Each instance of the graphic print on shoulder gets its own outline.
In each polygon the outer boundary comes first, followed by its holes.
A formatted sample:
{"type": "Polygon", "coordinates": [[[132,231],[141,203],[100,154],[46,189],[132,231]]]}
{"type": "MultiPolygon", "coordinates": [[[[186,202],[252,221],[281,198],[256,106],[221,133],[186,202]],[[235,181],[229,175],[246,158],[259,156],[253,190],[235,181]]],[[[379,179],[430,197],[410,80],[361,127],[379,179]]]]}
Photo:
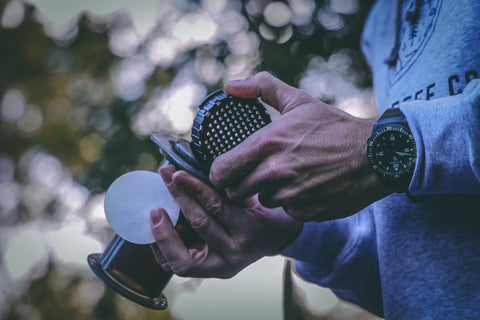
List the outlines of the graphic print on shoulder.
{"type": "Polygon", "coordinates": [[[410,68],[415,62],[422,52],[434,31],[441,6],[442,0],[407,0],[402,2],[401,15],[401,27],[399,33],[399,44],[398,58],[395,65],[390,69],[389,74],[390,85],[395,84],[410,68]]]}

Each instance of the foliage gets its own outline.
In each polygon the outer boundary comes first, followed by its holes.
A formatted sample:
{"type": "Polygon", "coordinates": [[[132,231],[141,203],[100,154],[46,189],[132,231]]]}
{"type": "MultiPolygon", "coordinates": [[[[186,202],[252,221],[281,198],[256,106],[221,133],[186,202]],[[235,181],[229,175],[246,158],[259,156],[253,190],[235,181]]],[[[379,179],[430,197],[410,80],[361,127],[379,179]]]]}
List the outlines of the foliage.
{"type": "MultiPolygon", "coordinates": [[[[95,195],[104,193],[115,178],[126,172],[139,169],[155,170],[162,159],[156,149],[148,140],[148,128],[163,129],[188,138],[189,131],[173,125],[176,118],[152,124],[148,122],[149,112],[158,111],[170,92],[193,80],[194,95],[185,110],[193,110],[206,93],[221,87],[224,81],[263,70],[269,71],[288,83],[297,86],[307,72],[311,61],[316,57],[327,59],[333,54],[340,52],[352,60],[351,73],[355,75],[354,84],[361,89],[371,87],[371,77],[358,47],[362,25],[373,1],[278,1],[271,7],[272,1],[256,0],[239,2],[230,0],[214,14],[209,15],[213,1],[165,1],[161,9],[169,12],[171,19],[165,16],[128,51],[128,37],[120,51],[114,44],[116,32],[128,33],[133,27],[129,15],[120,11],[100,19],[85,10],[63,35],[48,33],[48,25],[33,5],[16,0],[0,1],[0,18],[12,3],[22,3],[24,16],[16,26],[0,26],[0,116],[0,207],[0,231],[12,230],[31,223],[50,223],[55,225],[73,215],[84,222],[92,236],[105,242],[111,235],[105,225],[96,225],[88,209],[95,195]],[[160,61],[150,57],[148,52],[167,31],[174,18],[178,21],[191,17],[192,13],[213,18],[220,30],[233,30],[211,38],[179,44],[173,40],[170,45],[178,44],[173,59],[160,61]],[[301,22],[277,22],[275,10],[269,17],[264,10],[290,8],[292,13],[295,2],[310,5],[301,22]],[[222,14],[232,16],[232,22],[222,21],[222,14]],[[40,166],[38,159],[48,161],[45,167],[40,166]],[[71,181],[68,189],[60,182],[71,181]],[[81,196],[68,199],[72,192],[81,196]],[[123,77],[127,77],[127,85],[122,85],[123,77]],[[242,50],[241,45],[247,45],[248,51],[242,50]]],[[[10,305],[0,308],[0,317],[7,319],[26,319],[35,314],[48,319],[125,319],[121,300],[108,289],[94,304],[82,304],[78,291],[85,278],[82,274],[64,274],[54,258],[50,257],[40,276],[28,278],[19,294],[2,296],[10,305]]],[[[138,319],[170,319],[169,313],[157,313],[139,308],[133,312],[138,319]]],[[[0,253],[4,255],[7,249],[4,245],[0,253]]]]}

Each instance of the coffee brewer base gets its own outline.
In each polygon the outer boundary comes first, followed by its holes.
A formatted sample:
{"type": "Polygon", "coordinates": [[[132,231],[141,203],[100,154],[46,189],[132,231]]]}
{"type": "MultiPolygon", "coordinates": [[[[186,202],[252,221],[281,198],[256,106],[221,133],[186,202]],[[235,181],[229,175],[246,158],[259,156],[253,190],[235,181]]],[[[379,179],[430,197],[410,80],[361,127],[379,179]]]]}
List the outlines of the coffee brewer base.
{"type": "Polygon", "coordinates": [[[156,297],[150,297],[139,294],[133,291],[126,287],[116,280],[106,272],[102,268],[100,264],[100,254],[98,253],[88,255],[88,263],[92,270],[101,280],[118,293],[130,300],[145,307],[157,310],[165,310],[168,306],[168,302],[166,297],[162,294],[156,297]]]}
{"type": "Polygon", "coordinates": [[[87,259],[89,265],[93,272],[106,284],[118,293],[130,300],[143,306],[157,310],[162,310],[166,309],[168,305],[167,298],[163,295],[162,291],[171,278],[173,274],[162,270],[156,262],[150,249],[149,245],[138,245],[130,243],[126,241],[117,235],[115,235],[103,253],[94,253],[89,255],[87,259]]]}

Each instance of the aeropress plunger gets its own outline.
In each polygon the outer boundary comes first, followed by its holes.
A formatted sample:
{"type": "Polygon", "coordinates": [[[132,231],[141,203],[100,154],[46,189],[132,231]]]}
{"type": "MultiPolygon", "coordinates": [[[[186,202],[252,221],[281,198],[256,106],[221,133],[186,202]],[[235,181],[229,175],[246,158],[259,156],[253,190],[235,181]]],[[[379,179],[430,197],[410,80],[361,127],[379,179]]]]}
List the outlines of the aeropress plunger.
{"type": "MultiPolygon", "coordinates": [[[[257,99],[244,99],[232,96],[221,89],[212,93],[201,102],[192,127],[192,141],[176,138],[170,135],[162,133],[152,133],[149,138],[158,146],[161,153],[166,158],[166,163],[174,165],[179,170],[185,170],[211,186],[208,176],[210,165],[216,157],[236,146],[250,135],[270,122],[270,117],[262,103],[257,99]]],[[[171,272],[165,272],[155,260],[150,243],[155,242],[149,230],[140,235],[134,226],[135,222],[127,225],[126,229],[117,228],[118,223],[111,218],[109,223],[116,233],[106,247],[103,253],[95,253],[88,256],[88,263],[95,274],[114,290],[128,299],[148,308],[163,310],[167,308],[168,302],[162,292],[172,276],[171,272]],[[137,231],[135,236],[130,234],[137,231]],[[141,239],[134,238],[139,235],[141,239]]],[[[181,212],[176,212],[178,219],[174,227],[188,248],[202,240],[193,231],[181,212]]],[[[159,199],[164,194],[166,199],[169,195],[164,186],[159,195],[152,190],[146,190],[159,199]]],[[[108,221],[109,216],[107,212],[107,198],[113,186],[118,180],[127,178],[128,173],[115,181],[107,192],[105,208],[108,221]]],[[[135,183],[127,182],[127,192],[135,195],[135,183]]],[[[144,221],[142,226],[144,231],[150,228],[148,221],[144,221]]],[[[158,185],[159,174],[155,173],[153,177],[158,185]]],[[[120,194],[120,198],[126,202],[129,198],[120,194]]],[[[152,178],[151,173],[143,171],[141,175],[147,175],[152,178]]],[[[122,203],[122,209],[128,207],[128,203],[122,203]]],[[[139,194],[140,199],[145,195],[139,194]]],[[[155,209],[151,206],[148,210],[155,209]]],[[[133,172],[130,178],[134,177],[133,172]]],[[[120,220],[125,217],[120,216],[120,220]]]]}

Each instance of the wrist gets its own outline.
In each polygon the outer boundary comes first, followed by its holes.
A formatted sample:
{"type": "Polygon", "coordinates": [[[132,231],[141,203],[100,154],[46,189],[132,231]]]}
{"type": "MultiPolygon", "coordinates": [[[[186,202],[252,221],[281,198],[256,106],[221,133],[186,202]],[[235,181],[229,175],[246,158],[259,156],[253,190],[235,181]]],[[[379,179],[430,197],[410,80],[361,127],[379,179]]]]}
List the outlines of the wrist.
{"type": "MultiPolygon", "coordinates": [[[[376,171],[373,169],[365,151],[363,151],[363,158],[365,187],[369,192],[371,198],[370,203],[372,203],[385,197],[395,192],[394,188],[384,183],[380,178],[376,171]]],[[[368,139],[370,138],[371,134],[376,122],[378,121],[381,115],[366,120],[366,125],[364,126],[363,139],[364,143],[363,146],[363,150],[367,150],[368,139]]]]}
{"type": "Polygon", "coordinates": [[[367,141],[366,155],[370,166],[378,178],[378,181],[383,184],[385,189],[389,189],[394,192],[408,194],[408,188],[412,178],[416,163],[417,152],[415,140],[405,117],[399,108],[389,108],[374,122],[372,129],[371,134],[367,141]]]}
{"type": "Polygon", "coordinates": [[[294,229],[291,229],[295,231],[288,235],[288,240],[280,247],[276,253],[272,254],[272,256],[280,254],[280,255],[287,256],[291,256],[287,253],[291,250],[289,249],[292,245],[298,238],[302,232],[304,224],[304,222],[299,222],[298,220],[298,222],[294,229]]]}

